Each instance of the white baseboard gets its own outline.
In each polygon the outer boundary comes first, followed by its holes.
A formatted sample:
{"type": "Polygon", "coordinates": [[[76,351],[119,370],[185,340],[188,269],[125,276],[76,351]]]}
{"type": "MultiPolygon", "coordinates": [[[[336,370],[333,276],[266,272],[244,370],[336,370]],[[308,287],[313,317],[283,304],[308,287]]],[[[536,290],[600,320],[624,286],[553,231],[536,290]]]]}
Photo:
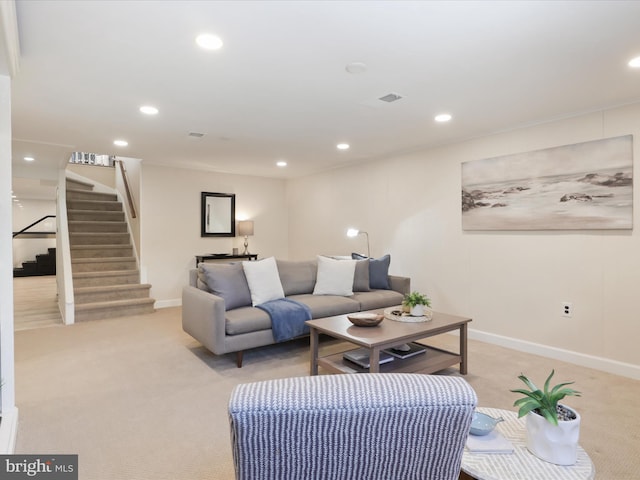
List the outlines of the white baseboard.
{"type": "Polygon", "coordinates": [[[605,358],[557,348],[549,346],[475,330],[469,329],[468,333],[469,338],[529,353],[572,363],[578,365],[599,370],[618,375],[640,380],[640,366],[605,358]]]}
{"type": "Polygon", "coordinates": [[[14,454],[17,434],[18,420],[18,407],[14,407],[8,411],[2,411],[2,419],[0,425],[0,454],[6,454],[4,455],[14,454]]]}
{"type": "Polygon", "coordinates": [[[180,298],[176,299],[173,299],[156,301],[154,304],[154,308],[158,309],[165,308],[181,306],[182,305],[181,300],[180,298]]]}

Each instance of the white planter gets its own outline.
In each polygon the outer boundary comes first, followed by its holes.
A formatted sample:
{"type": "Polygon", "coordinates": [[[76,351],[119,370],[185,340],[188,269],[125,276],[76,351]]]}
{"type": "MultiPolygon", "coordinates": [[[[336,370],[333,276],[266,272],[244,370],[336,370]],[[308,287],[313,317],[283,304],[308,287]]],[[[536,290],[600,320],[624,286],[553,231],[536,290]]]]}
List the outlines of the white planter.
{"type": "Polygon", "coordinates": [[[410,313],[411,316],[415,316],[417,317],[424,316],[424,305],[420,304],[411,308],[410,313]]]}
{"type": "Polygon", "coordinates": [[[543,417],[533,412],[527,413],[526,422],[526,444],[529,451],[542,460],[559,465],[571,465],[576,464],[580,425],[580,415],[574,410],[564,405],[563,406],[575,413],[577,419],[568,421],[559,421],[558,426],[554,426],[543,417]]]}

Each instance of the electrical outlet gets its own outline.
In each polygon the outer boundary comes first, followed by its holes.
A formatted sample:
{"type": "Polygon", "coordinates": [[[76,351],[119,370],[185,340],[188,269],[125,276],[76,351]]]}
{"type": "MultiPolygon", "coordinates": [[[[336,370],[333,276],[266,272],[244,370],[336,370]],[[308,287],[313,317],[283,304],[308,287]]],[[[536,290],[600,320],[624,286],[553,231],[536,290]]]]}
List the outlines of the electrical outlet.
{"type": "Polygon", "coordinates": [[[572,317],[573,311],[573,306],[572,302],[562,302],[561,307],[562,305],[562,311],[561,316],[566,317],[572,317]]]}

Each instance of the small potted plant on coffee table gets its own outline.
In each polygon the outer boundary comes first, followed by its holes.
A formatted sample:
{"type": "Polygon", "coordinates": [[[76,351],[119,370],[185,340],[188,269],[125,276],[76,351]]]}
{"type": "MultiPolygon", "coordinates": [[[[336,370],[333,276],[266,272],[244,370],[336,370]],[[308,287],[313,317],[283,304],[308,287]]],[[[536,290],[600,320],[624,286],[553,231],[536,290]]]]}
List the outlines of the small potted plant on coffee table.
{"type": "Polygon", "coordinates": [[[416,291],[410,293],[405,295],[402,304],[411,316],[415,316],[419,317],[425,315],[425,307],[430,307],[431,303],[429,298],[427,296],[416,291]]]}
{"type": "Polygon", "coordinates": [[[526,396],[515,401],[513,405],[519,407],[518,418],[526,416],[526,442],[528,450],[539,458],[548,462],[560,465],[572,465],[576,463],[581,415],[569,407],[558,402],[567,396],[580,396],[580,392],[566,386],[575,382],[567,382],[558,384],[550,388],[551,379],[555,373],[553,369],[551,373],[546,380],[542,391],[528,377],[522,374],[517,377],[530,389],[515,389],[510,392],[520,393],[526,396]]]}

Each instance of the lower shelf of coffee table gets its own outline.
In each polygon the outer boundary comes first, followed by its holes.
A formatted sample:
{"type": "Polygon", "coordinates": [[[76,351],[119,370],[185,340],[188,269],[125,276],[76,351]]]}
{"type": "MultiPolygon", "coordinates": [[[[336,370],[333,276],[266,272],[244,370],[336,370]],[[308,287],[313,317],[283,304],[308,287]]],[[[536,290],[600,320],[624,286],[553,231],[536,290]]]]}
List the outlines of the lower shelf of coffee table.
{"type": "MultiPolygon", "coordinates": [[[[449,351],[425,345],[427,348],[426,352],[406,359],[394,358],[393,361],[380,365],[380,373],[398,372],[411,373],[422,373],[427,374],[436,372],[455,365],[459,365],[462,359],[460,355],[449,351]]],[[[344,352],[318,358],[318,366],[323,368],[332,373],[368,373],[370,369],[361,367],[343,358],[344,352]]]]}

